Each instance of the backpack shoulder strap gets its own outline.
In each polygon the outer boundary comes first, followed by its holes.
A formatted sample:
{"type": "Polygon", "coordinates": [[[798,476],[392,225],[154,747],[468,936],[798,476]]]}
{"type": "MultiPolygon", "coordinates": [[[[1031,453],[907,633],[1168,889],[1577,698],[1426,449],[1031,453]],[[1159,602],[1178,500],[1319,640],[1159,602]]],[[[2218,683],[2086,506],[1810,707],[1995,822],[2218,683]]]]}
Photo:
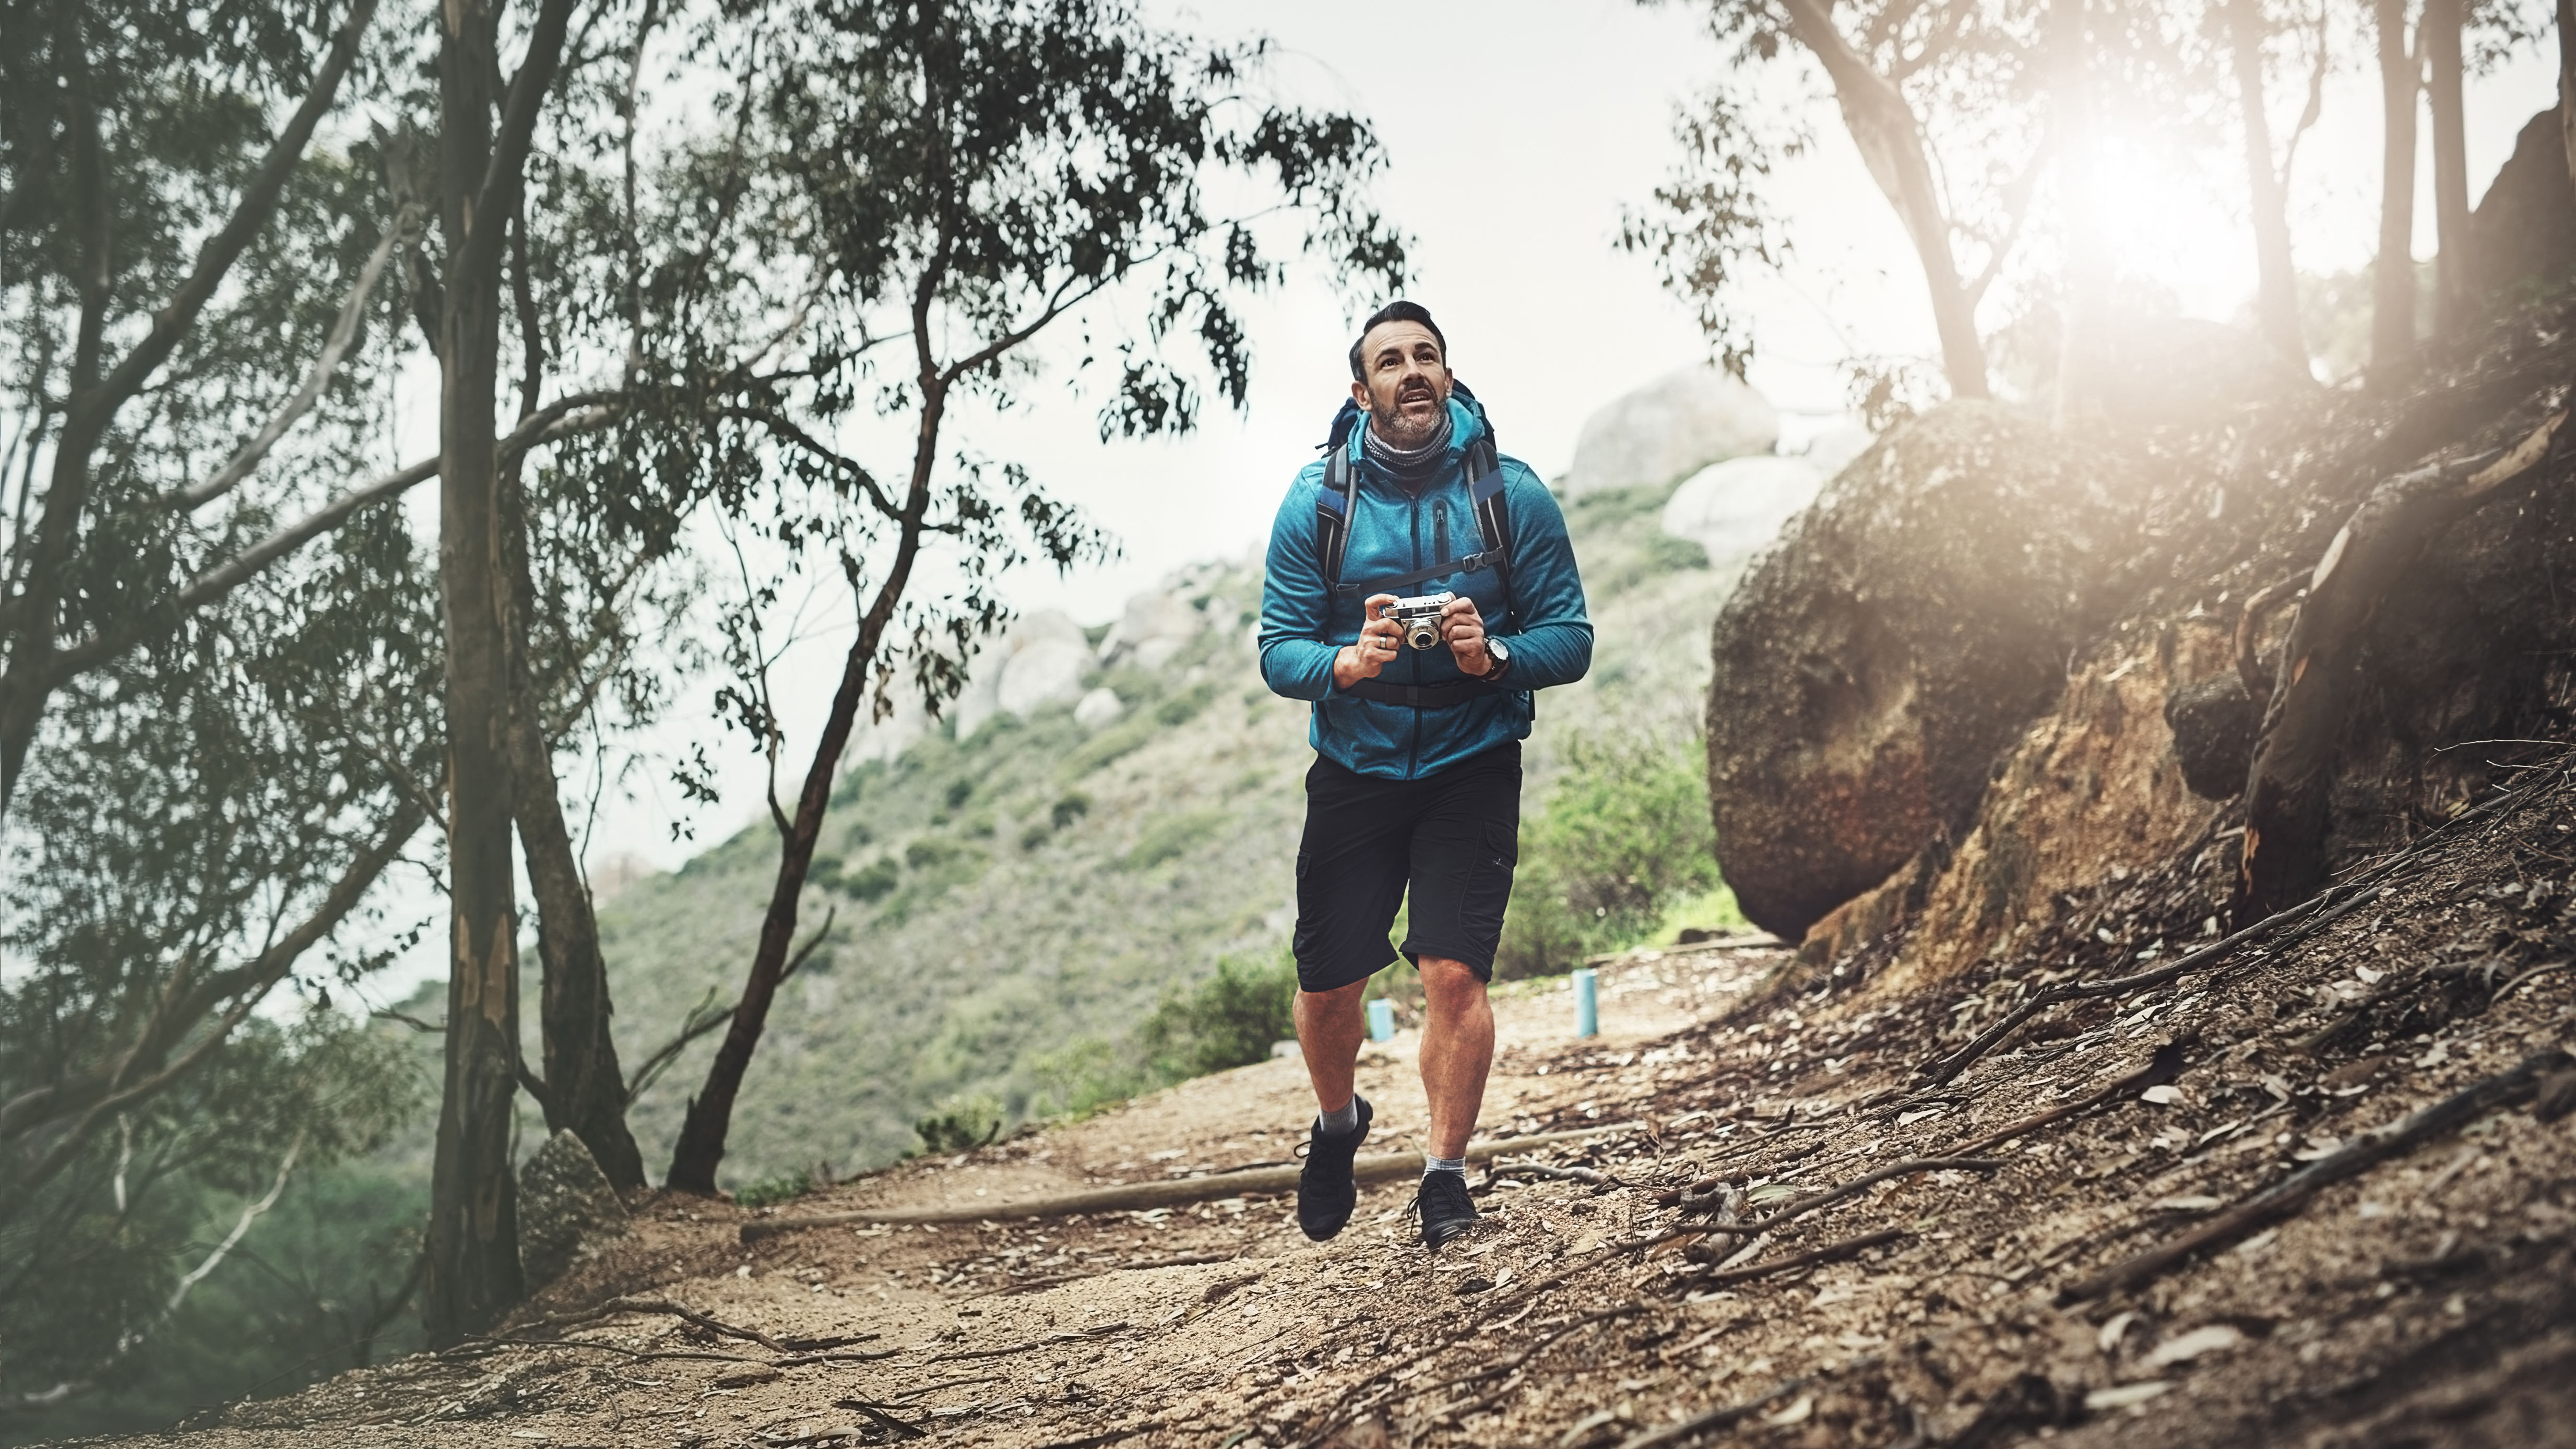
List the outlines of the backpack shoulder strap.
{"type": "Polygon", "coordinates": [[[1347,448],[1339,436],[1327,448],[1324,478],[1317,494],[1317,540],[1318,558],[1328,598],[1338,592],[1347,551],[1357,479],[1347,448]]]}
{"type": "Polygon", "coordinates": [[[1466,447],[1463,461],[1473,509],[1485,554],[1490,558],[1504,597],[1506,620],[1517,617],[1510,570],[1510,559],[1513,537],[1508,507],[1506,481],[1492,427],[1481,405],[1460,383],[1453,391],[1463,393],[1482,427],[1480,435],[1466,447]]]}

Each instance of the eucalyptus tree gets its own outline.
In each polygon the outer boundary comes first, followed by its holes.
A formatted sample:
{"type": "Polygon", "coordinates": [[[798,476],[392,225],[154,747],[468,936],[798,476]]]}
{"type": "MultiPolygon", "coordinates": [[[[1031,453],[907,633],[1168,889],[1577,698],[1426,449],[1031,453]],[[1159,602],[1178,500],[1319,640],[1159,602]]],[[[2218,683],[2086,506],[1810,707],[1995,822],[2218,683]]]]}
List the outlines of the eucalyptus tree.
{"type": "MultiPolygon", "coordinates": [[[[1207,45],[1149,24],[1123,0],[834,0],[776,13],[734,134],[700,163],[707,173],[736,177],[738,230],[703,255],[726,275],[705,306],[738,317],[780,318],[786,359],[756,382],[688,325],[660,332],[645,369],[665,386],[707,399],[711,496],[737,525],[845,580],[853,630],[831,706],[791,807],[771,797],[780,858],[742,993],[673,1151],[669,1186],[712,1194],[737,1094],[792,947],[799,902],[841,754],[864,705],[886,711],[897,688],[920,689],[934,706],[957,691],[973,644],[1005,618],[994,580],[1028,557],[1063,567],[1105,546],[1097,532],[1025,467],[979,460],[950,437],[962,404],[1006,405],[1040,383],[1042,339],[1079,331],[1104,439],[1188,431],[1211,399],[1242,406],[1252,360],[1236,300],[1283,277],[1289,251],[1318,256],[1337,277],[1391,288],[1402,280],[1401,241],[1368,205],[1362,188],[1381,158],[1368,125],[1349,114],[1305,110],[1267,94],[1263,45],[1207,45]],[[878,454],[849,441],[868,427],[897,440],[878,454]],[[1210,193],[1247,201],[1221,210],[1210,193]]],[[[769,749],[779,732],[756,667],[729,702],[769,749]]]]}
{"type": "MultiPolygon", "coordinates": [[[[1989,396],[1989,366],[1976,311],[2014,252],[2050,154],[2047,108],[2032,101],[2046,81],[2048,6],[2033,0],[1869,0],[1845,6],[1819,0],[1705,0],[1708,27],[1743,77],[1802,53],[1821,71],[1861,160],[1904,226],[1922,271],[1949,391],[1956,397],[1989,396]]],[[[1680,127],[1685,153],[1679,175],[1657,195],[1663,213],[1630,221],[1625,244],[1659,254],[1669,284],[1695,299],[1706,323],[1733,326],[1722,291],[1748,262],[1777,259],[1777,220],[1752,195],[1783,144],[1752,122],[1755,110],[1735,79],[1716,87],[1680,127]]],[[[1740,364],[1742,343],[1719,338],[1721,356],[1740,364]]]]}

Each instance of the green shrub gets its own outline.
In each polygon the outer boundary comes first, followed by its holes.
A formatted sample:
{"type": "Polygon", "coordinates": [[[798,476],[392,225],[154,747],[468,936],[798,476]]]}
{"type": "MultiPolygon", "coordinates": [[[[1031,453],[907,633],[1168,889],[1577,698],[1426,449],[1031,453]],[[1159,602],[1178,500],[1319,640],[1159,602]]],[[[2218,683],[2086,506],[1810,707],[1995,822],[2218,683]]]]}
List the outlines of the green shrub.
{"type": "Polygon", "coordinates": [[[1652,936],[1669,906],[1720,886],[1697,748],[1652,739],[1602,740],[1577,737],[1567,743],[1568,766],[1539,815],[1523,823],[1514,892],[1496,972],[1509,979],[1562,971],[1586,955],[1634,944],[1652,936]]]}
{"type": "Polygon", "coordinates": [[[757,1208],[799,1197],[811,1191],[815,1185],[809,1172],[800,1170],[794,1173],[753,1183],[736,1190],[734,1194],[735,1203],[742,1208],[757,1208]]]}
{"type": "Polygon", "coordinates": [[[961,1152],[988,1144],[997,1138],[1004,1124],[1004,1113],[999,1103],[987,1096],[979,1096],[951,1100],[940,1112],[918,1120],[913,1126],[929,1153],[936,1154],[961,1152]]]}
{"type": "Polygon", "coordinates": [[[1232,816],[1221,810],[1205,810],[1163,817],[1150,824],[1134,847],[1118,860],[1118,868],[1129,871],[1143,870],[1184,855],[1199,843],[1225,828],[1232,816]]]}
{"type": "Polygon", "coordinates": [[[1214,974],[1193,988],[1170,992],[1137,1030],[1139,1054],[1166,1081],[1179,1081],[1268,1059],[1275,1042],[1295,1037],[1293,1006],[1297,985],[1293,954],[1284,946],[1268,957],[1232,956],[1221,958],[1214,974]]]}
{"type": "Polygon", "coordinates": [[[1063,778],[1075,779],[1106,766],[1149,743],[1167,731],[1151,716],[1135,715],[1106,728],[1067,756],[1063,769],[1063,778]]]}
{"type": "Polygon", "coordinates": [[[1023,830],[1019,838],[1019,847],[1024,852],[1032,852],[1041,848],[1051,839],[1055,828],[1043,820],[1032,824],[1023,830]]]}
{"type": "Polygon", "coordinates": [[[1217,692],[1215,681],[1204,681],[1194,687],[1163,701],[1154,711],[1155,720],[1165,727],[1174,728],[1184,725],[1205,709],[1213,700],[1217,692]]]}
{"type": "Polygon", "coordinates": [[[932,869],[955,862],[967,849],[961,844],[936,837],[923,837],[910,843],[905,849],[905,864],[915,869],[932,869]]]}
{"type": "Polygon", "coordinates": [[[1055,802],[1050,812],[1053,829],[1060,830],[1067,828],[1087,815],[1092,803],[1087,794],[1078,791],[1067,793],[1055,802]]]}
{"type": "Polygon", "coordinates": [[[962,778],[950,782],[944,793],[946,808],[952,811],[964,805],[973,794],[975,786],[972,779],[962,778]]]}
{"type": "Polygon", "coordinates": [[[856,873],[840,877],[838,883],[841,889],[863,902],[874,903],[892,892],[900,882],[900,868],[892,857],[881,857],[856,873]]]}

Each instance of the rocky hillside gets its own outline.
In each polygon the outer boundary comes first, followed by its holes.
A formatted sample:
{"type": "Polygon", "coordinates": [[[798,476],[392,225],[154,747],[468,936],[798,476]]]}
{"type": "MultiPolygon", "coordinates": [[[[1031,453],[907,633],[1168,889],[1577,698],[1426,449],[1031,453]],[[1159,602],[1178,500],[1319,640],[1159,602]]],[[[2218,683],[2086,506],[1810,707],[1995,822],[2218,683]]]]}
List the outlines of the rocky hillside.
{"type": "MultiPolygon", "coordinates": [[[[782,993],[735,1119],[726,1181],[738,1185],[827,1165],[838,1174],[916,1149],[915,1121],[958,1102],[1014,1119],[1110,1095],[1132,1077],[1121,1037],[1167,990],[1204,978],[1225,953],[1275,953],[1292,922],[1292,870],[1307,763],[1306,708],[1271,695],[1259,681],[1251,639],[1261,581],[1255,560],[1188,568],[1096,630],[1056,614],[1027,617],[989,652],[945,721],[905,711],[856,744],[822,846],[830,866],[804,906],[808,931],[832,911],[833,935],[782,993]]],[[[1748,559],[1863,439],[1827,437],[1810,458],[1776,456],[1777,416],[1741,383],[1685,372],[1613,405],[1579,454],[1567,510],[1599,637],[1590,678],[1541,695],[1526,801],[1538,809],[1575,736],[1647,737],[1689,755],[1708,665],[1698,641],[1748,559]],[[1658,427],[1668,446],[1639,446],[1658,427]]],[[[641,880],[602,908],[626,1062],[639,1062],[711,993],[728,1000],[751,949],[775,857],[769,827],[755,824],[675,874],[641,880]]],[[[651,1159],[674,1133],[711,1041],[683,1056],[640,1101],[633,1121],[651,1159]]]]}

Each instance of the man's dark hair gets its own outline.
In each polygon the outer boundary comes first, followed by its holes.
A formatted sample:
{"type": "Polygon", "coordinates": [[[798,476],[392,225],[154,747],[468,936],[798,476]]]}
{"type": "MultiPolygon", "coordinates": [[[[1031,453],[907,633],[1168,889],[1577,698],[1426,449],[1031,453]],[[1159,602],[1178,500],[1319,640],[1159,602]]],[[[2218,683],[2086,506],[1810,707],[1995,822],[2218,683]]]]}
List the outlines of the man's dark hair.
{"type": "Polygon", "coordinates": [[[1440,348],[1445,365],[1446,347],[1445,337],[1427,309],[1416,302],[1400,299],[1384,305],[1366,319],[1349,350],[1349,363],[1354,381],[1365,381],[1362,351],[1366,336],[1376,327],[1387,322],[1401,321],[1419,324],[1431,332],[1440,348]]]}

